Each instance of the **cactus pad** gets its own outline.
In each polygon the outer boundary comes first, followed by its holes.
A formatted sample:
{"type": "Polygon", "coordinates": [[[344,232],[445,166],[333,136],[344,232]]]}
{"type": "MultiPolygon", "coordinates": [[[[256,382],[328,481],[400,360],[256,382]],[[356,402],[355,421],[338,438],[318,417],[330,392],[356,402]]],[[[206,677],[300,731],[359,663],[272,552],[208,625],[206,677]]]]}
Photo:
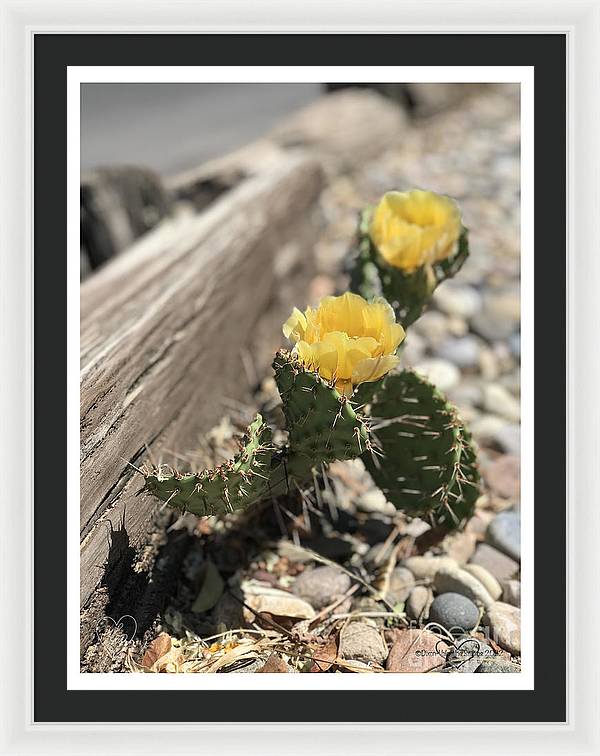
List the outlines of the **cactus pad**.
{"type": "Polygon", "coordinates": [[[443,525],[451,529],[460,526],[472,513],[479,494],[479,474],[470,435],[459,419],[456,410],[434,386],[414,372],[406,370],[386,376],[371,405],[373,443],[379,446],[382,458],[369,454],[363,454],[363,459],[376,484],[396,507],[410,515],[428,518],[436,525],[443,525]]]}
{"type": "Polygon", "coordinates": [[[240,450],[234,458],[212,470],[207,470],[201,473],[180,473],[165,465],[142,471],[145,476],[145,489],[173,507],[183,511],[188,511],[200,516],[230,513],[247,507],[261,497],[268,489],[272,454],[271,431],[258,414],[240,444],[240,450]]]}
{"type": "Polygon", "coordinates": [[[289,434],[289,461],[291,473],[296,475],[321,463],[354,458],[359,456],[370,447],[368,428],[363,417],[355,411],[350,400],[321,378],[317,373],[308,370],[290,353],[281,349],[276,355],[273,365],[276,381],[282,400],[286,424],[289,434]]]}
{"type": "Polygon", "coordinates": [[[383,296],[388,300],[394,309],[397,319],[405,328],[412,324],[422,313],[438,285],[458,273],[469,255],[468,230],[463,227],[455,252],[451,257],[430,265],[425,265],[410,273],[405,272],[388,264],[379,254],[369,235],[369,227],[373,208],[368,208],[362,213],[359,225],[357,243],[350,264],[351,290],[370,300],[378,296],[383,296]]]}

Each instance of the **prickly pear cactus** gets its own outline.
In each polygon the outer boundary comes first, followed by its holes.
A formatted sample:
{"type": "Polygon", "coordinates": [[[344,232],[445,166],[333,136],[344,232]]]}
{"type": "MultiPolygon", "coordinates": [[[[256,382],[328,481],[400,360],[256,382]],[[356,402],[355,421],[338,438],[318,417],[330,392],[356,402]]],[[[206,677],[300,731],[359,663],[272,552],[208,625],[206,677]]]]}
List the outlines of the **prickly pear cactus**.
{"type": "Polygon", "coordinates": [[[479,494],[479,474],[470,435],[460,420],[455,409],[435,387],[422,377],[410,370],[388,375],[372,401],[370,408],[373,441],[382,456],[366,453],[362,457],[375,482],[394,506],[412,516],[420,516],[450,529],[458,527],[472,514],[479,494]]]}
{"type": "Polygon", "coordinates": [[[302,478],[306,477],[312,467],[335,460],[351,459],[359,456],[370,447],[369,432],[364,418],[355,411],[350,400],[322,379],[318,373],[307,370],[292,354],[280,349],[274,360],[275,379],[282,399],[283,409],[289,434],[288,466],[290,474],[302,478]]]}
{"type": "Polygon", "coordinates": [[[212,470],[207,470],[201,473],[192,473],[182,474],[164,465],[157,468],[141,470],[145,476],[145,489],[174,508],[201,516],[230,513],[247,507],[265,494],[268,489],[273,448],[271,442],[271,431],[258,414],[240,445],[240,451],[233,459],[212,470]]]}
{"type": "Polygon", "coordinates": [[[408,272],[388,264],[379,253],[369,234],[373,208],[368,208],[361,214],[355,248],[351,253],[350,264],[351,290],[370,300],[378,296],[384,296],[393,307],[398,321],[406,328],[421,316],[437,285],[457,274],[469,255],[468,230],[463,227],[454,254],[443,260],[430,264],[424,264],[412,271],[408,272]]]}

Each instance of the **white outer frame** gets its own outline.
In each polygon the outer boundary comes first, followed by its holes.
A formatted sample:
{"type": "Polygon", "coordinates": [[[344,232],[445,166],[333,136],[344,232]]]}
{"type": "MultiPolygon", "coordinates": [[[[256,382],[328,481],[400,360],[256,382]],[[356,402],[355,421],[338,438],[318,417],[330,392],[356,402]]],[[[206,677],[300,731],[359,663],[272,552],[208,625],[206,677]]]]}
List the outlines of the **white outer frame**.
{"type": "Polygon", "coordinates": [[[23,630],[25,654],[19,654],[17,646],[3,656],[4,685],[0,689],[2,754],[113,754],[137,752],[150,754],[210,752],[251,754],[282,750],[291,756],[318,748],[329,755],[410,752],[417,754],[462,754],[466,747],[494,754],[596,754],[600,751],[599,700],[600,661],[589,629],[599,626],[600,606],[592,591],[600,574],[599,548],[600,516],[593,497],[600,488],[599,447],[600,410],[589,400],[600,381],[600,364],[595,349],[600,277],[600,227],[596,220],[600,199],[600,146],[596,137],[600,130],[600,6],[597,0],[546,1],[542,0],[403,0],[380,0],[365,5],[362,0],[324,1],[282,5],[276,0],[209,0],[194,4],[172,0],[75,3],[65,0],[0,0],[2,155],[1,207],[7,209],[1,222],[0,351],[10,368],[3,376],[7,389],[0,394],[0,416],[6,419],[0,439],[0,456],[5,470],[33,470],[32,427],[32,152],[31,119],[32,33],[129,32],[305,32],[322,33],[565,32],[568,36],[568,367],[567,507],[568,713],[566,724],[360,724],[39,724],[32,723],[31,546],[32,481],[26,475],[17,502],[13,490],[2,489],[4,519],[0,534],[0,606],[10,617],[10,628],[23,630]],[[137,23],[142,7],[146,25],[137,23]]]}

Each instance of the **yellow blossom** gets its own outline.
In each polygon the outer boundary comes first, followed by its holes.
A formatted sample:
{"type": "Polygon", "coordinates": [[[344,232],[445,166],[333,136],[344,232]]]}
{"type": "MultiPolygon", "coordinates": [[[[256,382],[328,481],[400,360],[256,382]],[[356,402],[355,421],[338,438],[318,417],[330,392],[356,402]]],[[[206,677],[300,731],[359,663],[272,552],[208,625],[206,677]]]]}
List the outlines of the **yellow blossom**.
{"type": "Polygon", "coordinates": [[[364,382],[376,381],[392,369],[400,361],[395,352],[405,336],[404,328],[395,322],[394,311],[385,299],[379,299],[370,304],[358,294],[346,293],[340,297],[328,296],[323,298],[316,309],[308,307],[304,313],[295,308],[283,327],[283,334],[295,342],[294,353],[308,369],[317,371],[324,380],[334,383],[339,392],[350,397],[355,386],[364,382]]]}
{"type": "Polygon", "coordinates": [[[447,258],[455,251],[462,227],[460,211],[456,203],[449,197],[431,192],[415,189],[407,192],[398,192],[394,191],[386,193],[374,210],[369,229],[371,239],[386,262],[408,273],[426,264],[432,264],[447,258]]]}

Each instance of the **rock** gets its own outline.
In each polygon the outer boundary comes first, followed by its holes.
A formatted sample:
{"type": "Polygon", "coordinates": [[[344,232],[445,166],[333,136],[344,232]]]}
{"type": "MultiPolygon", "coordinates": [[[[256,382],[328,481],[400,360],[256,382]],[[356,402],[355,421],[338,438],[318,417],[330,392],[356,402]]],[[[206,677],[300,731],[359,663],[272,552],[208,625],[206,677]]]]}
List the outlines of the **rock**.
{"type": "Polygon", "coordinates": [[[495,602],[491,607],[487,609],[483,619],[484,623],[490,628],[492,638],[499,646],[508,651],[514,656],[520,656],[521,650],[521,624],[520,609],[504,602],[495,602]]]}
{"type": "Polygon", "coordinates": [[[479,366],[480,351],[480,347],[475,337],[471,335],[467,335],[459,338],[454,338],[448,339],[441,343],[435,351],[435,356],[442,360],[448,361],[463,369],[470,369],[479,366]]]}
{"type": "Polygon", "coordinates": [[[450,668],[445,671],[453,671],[463,673],[471,673],[475,671],[485,659],[494,657],[494,651],[489,645],[478,639],[467,635],[456,640],[455,644],[455,648],[450,651],[446,660],[450,668]]]}
{"type": "Polygon", "coordinates": [[[516,424],[507,424],[498,429],[494,436],[493,440],[498,446],[504,452],[518,456],[520,455],[520,439],[521,435],[520,426],[516,424]]]}
{"type": "Polygon", "coordinates": [[[505,582],[503,588],[502,601],[517,607],[520,607],[521,601],[521,583],[517,580],[510,580],[505,582]]]}
{"type": "Polygon", "coordinates": [[[482,304],[482,299],[480,294],[474,287],[466,285],[454,284],[450,282],[446,282],[437,288],[434,295],[434,301],[437,307],[449,315],[456,316],[466,319],[470,319],[481,310],[482,304]]]}
{"type": "Polygon", "coordinates": [[[447,336],[449,332],[447,318],[441,313],[434,310],[426,310],[423,314],[414,324],[414,329],[419,333],[432,348],[437,347],[447,336]]]}
{"type": "Polygon", "coordinates": [[[239,600],[237,600],[229,592],[225,592],[220,598],[212,612],[212,621],[217,629],[222,625],[228,630],[246,626],[243,613],[243,607],[239,600]]]}
{"type": "Polygon", "coordinates": [[[436,574],[434,580],[434,587],[437,592],[441,594],[448,593],[457,593],[465,596],[477,605],[486,608],[490,606],[494,601],[481,582],[475,577],[464,569],[450,569],[442,568],[436,574]]]}
{"type": "Polygon", "coordinates": [[[483,540],[489,523],[492,517],[491,513],[484,510],[478,510],[475,514],[467,523],[465,527],[465,532],[473,534],[478,540],[483,540]]]}
{"type": "Polygon", "coordinates": [[[381,513],[389,515],[395,515],[396,509],[392,503],[388,502],[384,494],[377,488],[373,488],[360,495],[356,501],[356,506],[358,510],[368,513],[381,513]]]}
{"type": "Polygon", "coordinates": [[[490,383],[485,386],[483,392],[483,400],[484,408],[487,412],[504,417],[511,422],[519,422],[521,414],[520,409],[520,402],[513,396],[502,385],[495,383],[490,383]]]}
{"type": "Polygon", "coordinates": [[[489,341],[505,340],[509,337],[518,329],[520,321],[520,293],[517,286],[503,291],[490,293],[484,296],[482,309],[472,318],[471,323],[473,330],[484,338],[489,341]]]}
{"type": "Polygon", "coordinates": [[[251,622],[256,620],[256,613],[267,613],[277,617],[285,617],[301,619],[312,619],[316,616],[312,606],[304,600],[284,591],[258,584],[251,584],[250,580],[242,585],[245,598],[245,602],[250,609],[244,608],[244,618],[251,622]]]}
{"type": "Polygon", "coordinates": [[[417,585],[412,590],[408,598],[406,605],[406,611],[409,617],[417,621],[426,621],[429,614],[429,609],[433,600],[433,594],[430,588],[422,585],[417,585]]]}
{"type": "Polygon", "coordinates": [[[438,570],[443,567],[453,568],[454,567],[458,568],[458,563],[450,557],[446,556],[414,556],[408,558],[402,562],[403,566],[409,569],[417,580],[433,579],[438,570]]]}
{"type": "Polygon", "coordinates": [[[502,594],[502,587],[493,575],[486,569],[480,565],[472,564],[468,564],[463,568],[476,578],[484,587],[494,601],[499,600],[502,594]]]}
{"type": "Polygon", "coordinates": [[[443,544],[443,548],[447,555],[460,564],[466,563],[474,553],[476,547],[477,539],[473,533],[465,532],[457,532],[446,537],[443,544]]]}
{"type": "Polygon", "coordinates": [[[520,359],[521,351],[521,338],[520,333],[515,333],[511,335],[508,341],[509,348],[513,356],[518,360],[520,359]]]}
{"type": "Polygon", "coordinates": [[[387,672],[408,673],[425,673],[440,667],[444,664],[447,646],[438,636],[427,630],[413,629],[399,630],[395,641],[389,653],[386,664],[387,672]]]}
{"type": "Polygon", "coordinates": [[[454,364],[446,360],[431,358],[422,361],[415,366],[415,371],[427,378],[432,383],[441,391],[446,392],[460,382],[460,372],[454,364]]]}
{"type": "Polygon", "coordinates": [[[408,365],[412,365],[418,363],[424,358],[427,346],[424,338],[412,328],[407,334],[403,344],[403,359],[408,365]]]}
{"type": "Polygon", "coordinates": [[[351,585],[351,580],[348,575],[340,570],[330,566],[323,566],[306,570],[297,577],[292,588],[295,595],[305,600],[316,610],[324,608],[348,591],[351,585]]]}
{"type": "Polygon", "coordinates": [[[520,667],[501,657],[497,656],[493,658],[485,658],[475,670],[476,673],[520,673],[520,667]]]}
{"type": "Polygon", "coordinates": [[[383,663],[388,655],[388,650],[378,629],[365,622],[356,621],[348,624],[340,634],[339,655],[346,659],[354,659],[359,661],[383,663]]]}
{"type": "Polygon", "coordinates": [[[466,571],[479,581],[490,595],[494,601],[498,601],[498,600],[502,594],[502,587],[495,577],[483,567],[479,564],[466,564],[464,568],[466,571]]]}
{"type": "Polygon", "coordinates": [[[429,612],[429,622],[435,622],[450,630],[460,630],[460,635],[472,629],[477,625],[479,618],[479,611],[476,605],[468,598],[458,593],[449,592],[437,596],[432,603],[429,612]]]}
{"type": "Polygon", "coordinates": [[[497,579],[500,584],[515,577],[519,571],[519,564],[508,556],[486,543],[480,543],[469,563],[480,565],[486,569],[497,579]]]}
{"type": "Polygon", "coordinates": [[[520,498],[520,461],[519,457],[509,454],[505,454],[497,458],[484,468],[484,477],[493,493],[505,498],[516,499],[520,498]]]}
{"type": "Polygon", "coordinates": [[[488,527],[486,535],[486,540],[493,546],[514,560],[519,561],[521,552],[520,533],[520,516],[517,512],[507,511],[496,516],[491,522],[488,527]]]}
{"type": "Polygon", "coordinates": [[[488,446],[488,447],[500,445],[498,438],[505,431],[507,424],[505,419],[492,415],[484,414],[472,421],[470,427],[472,434],[480,446],[488,446]]]}
{"type": "Polygon", "coordinates": [[[414,586],[415,581],[412,572],[404,566],[398,566],[391,573],[390,578],[389,587],[385,597],[388,602],[394,606],[399,603],[404,603],[408,598],[414,586]]]}

